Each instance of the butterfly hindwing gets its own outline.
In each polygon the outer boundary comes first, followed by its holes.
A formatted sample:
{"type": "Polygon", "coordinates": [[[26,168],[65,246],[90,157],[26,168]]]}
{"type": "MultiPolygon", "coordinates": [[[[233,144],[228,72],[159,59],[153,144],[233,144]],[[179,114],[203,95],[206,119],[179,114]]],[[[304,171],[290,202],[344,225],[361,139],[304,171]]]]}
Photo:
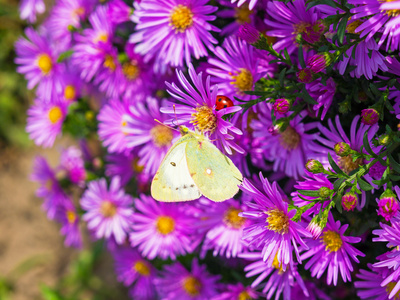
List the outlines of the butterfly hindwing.
{"type": "Polygon", "coordinates": [[[199,190],[190,175],[187,164],[186,156],[187,136],[184,136],[173,145],[166,155],[153,179],[151,187],[151,193],[154,199],[161,201],[169,202],[193,200],[199,198],[201,195],[199,190]]]}
{"type": "Polygon", "coordinates": [[[186,155],[188,168],[191,176],[201,193],[206,197],[214,201],[223,201],[232,197],[237,193],[242,180],[242,174],[228,157],[221,153],[219,149],[211,143],[208,139],[203,136],[192,133],[194,138],[189,140],[186,146],[186,155]]]}

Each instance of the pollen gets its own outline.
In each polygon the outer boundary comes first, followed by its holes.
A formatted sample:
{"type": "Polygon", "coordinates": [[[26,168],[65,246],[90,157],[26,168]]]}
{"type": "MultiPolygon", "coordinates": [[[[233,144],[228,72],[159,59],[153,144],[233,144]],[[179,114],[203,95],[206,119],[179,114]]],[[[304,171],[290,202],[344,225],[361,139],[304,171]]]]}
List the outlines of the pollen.
{"type": "Polygon", "coordinates": [[[285,130],[285,131],[280,134],[279,141],[281,146],[285,149],[290,151],[297,148],[300,142],[300,136],[294,128],[290,126],[288,126],[285,130]]]}
{"type": "Polygon", "coordinates": [[[72,224],[76,221],[77,217],[77,216],[75,212],[71,210],[67,210],[66,212],[66,216],[68,223],[72,224]]]}
{"type": "Polygon", "coordinates": [[[38,56],[37,62],[38,66],[42,72],[42,73],[46,75],[52,70],[53,64],[51,59],[49,55],[44,53],[38,56]]]}
{"type": "Polygon", "coordinates": [[[157,124],[150,130],[150,134],[155,145],[159,147],[162,147],[170,145],[173,138],[173,133],[171,129],[163,125],[159,124],[157,124]]]}
{"type": "Polygon", "coordinates": [[[160,216],[157,220],[156,225],[157,231],[163,235],[167,235],[174,231],[175,226],[175,222],[171,217],[167,216],[160,216]]]}
{"type": "Polygon", "coordinates": [[[192,119],[191,123],[193,123],[201,133],[208,132],[212,133],[215,131],[217,124],[217,118],[213,112],[212,108],[207,106],[201,106],[196,108],[196,112],[192,114],[192,119]]]}
{"type": "MultiPolygon", "coordinates": [[[[387,295],[389,295],[395,287],[397,284],[397,282],[392,281],[390,282],[386,285],[386,289],[387,295]]],[[[400,291],[398,291],[394,296],[392,299],[395,300],[399,300],[400,298],[400,291]]]]}
{"type": "Polygon", "coordinates": [[[183,282],[183,288],[187,294],[193,297],[199,295],[202,286],[198,279],[197,279],[193,276],[189,276],[185,278],[183,282]]]}
{"type": "Polygon", "coordinates": [[[284,273],[282,266],[282,264],[280,264],[278,258],[278,253],[280,252],[276,252],[275,256],[272,263],[272,267],[273,267],[279,271],[277,272],[281,275],[283,273],[284,273]]]}
{"type": "Polygon", "coordinates": [[[239,216],[239,212],[240,213],[243,211],[239,209],[237,209],[234,207],[229,207],[226,211],[223,219],[226,224],[230,227],[237,229],[241,228],[244,224],[246,220],[245,218],[239,216]]]}
{"type": "Polygon", "coordinates": [[[329,250],[329,252],[336,252],[341,249],[343,242],[340,236],[337,232],[329,230],[324,233],[322,238],[323,242],[326,245],[325,250],[329,250]]]}
{"type": "Polygon", "coordinates": [[[65,99],[71,101],[75,99],[76,95],[76,90],[74,86],[72,85],[67,85],[64,90],[64,95],[65,99]]]}
{"type": "Polygon", "coordinates": [[[359,158],[354,161],[353,162],[353,157],[351,154],[346,156],[340,157],[338,155],[338,164],[341,169],[347,174],[356,169],[362,165],[364,165],[363,159],[361,158],[359,158]]]}
{"type": "Polygon", "coordinates": [[[137,173],[141,173],[144,169],[144,166],[139,164],[139,158],[134,158],[136,159],[133,159],[131,164],[132,168],[133,171],[137,173]]]}
{"type": "Polygon", "coordinates": [[[139,260],[137,261],[136,261],[133,268],[137,272],[141,275],[147,277],[150,275],[150,269],[145,261],[139,260]]]}
{"type": "Polygon", "coordinates": [[[95,43],[100,42],[104,42],[105,44],[108,40],[108,35],[105,33],[101,33],[97,35],[93,42],[95,43]]]}
{"type": "Polygon", "coordinates": [[[245,4],[240,7],[236,8],[235,9],[235,16],[236,22],[240,24],[249,23],[251,22],[250,15],[251,17],[252,11],[247,7],[249,6],[245,4]]]}
{"type": "MultiPolygon", "coordinates": [[[[400,15],[400,9],[392,9],[388,10],[382,10],[382,12],[390,17],[398,17],[396,16],[400,15]]],[[[398,1],[396,0],[378,0],[378,2],[382,3],[393,2],[398,1]]]]}
{"type": "Polygon", "coordinates": [[[346,27],[347,32],[353,34],[360,34],[359,32],[357,33],[354,31],[363,23],[359,20],[354,20],[353,22],[349,23],[346,27]]]}
{"type": "Polygon", "coordinates": [[[123,64],[122,69],[123,72],[126,78],[130,80],[134,80],[139,77],[140,71],[140,70],[135,61],[130,61],[132,62],[127,62],[123,64]]]}
{"type": "Polygon", "coordinates": [[[81,20],[79,19],[84,16],[85,12],[85,8],[83,7],[79,7],[75,9],[71,12],[71,14],[72,18],[77,20],[77,21],[81,20]]]}
{"type": "Polygon", "coordinates": [[[193,14],[190,8],[186,6],[180,4],[174,8],[171,14],[170,19],[170,25],[174,28],[176,32],[184,32],[186,29],[191,27],[193,23],[193,14]]]}
{"type": "Polygon", "coordinates": [[[48,113],[48,117],[51,123],[54,124],[58,122],[63,116],[63,114],[61,108],[57,106],[55,106],[51,108],[48,113]]]}
{"type": "Polygon", "coordinates": [[[287,215],[282,211],[277,209],[275,209],[267,212],[268,217],[267,217],[266,221],[268,224],[266,227],[270,230],[274,231],[280,234],[285,234],[288,232],[289,228],[289,219],[287,215]]]}
{"type": "Polygon", "coordinates": [[[117,212],[117,208],[116,208],[115,204],[108,200],[104,200],[100,207],[100,211],[103,216],[107,218],[113,217],[117,212]]]}
{"type": "Polygon", "coordinates": [[[230,83],[236,86],[239,91],[239,92],[243,93],[244,91],[248,91],[252,90],[253,86],[253,77],[250,71],[244,68],[241,68],[239,73],[237,75],[233,75],[232,77],[233,81],[230,83]]]}
{"type": "Polygon", "coordinates": [[[249,300],[253,299],[249,294],[247,291],[243,291],[238,295],[237,300],[249,300]]]}
{"type": "Polygon", "coordinates": [[[106,55],[105,60],[103,64],[103,66],[111,70],[112,71],[114,71],[116,68],[116,66],[114,58],[110,55],[106,55]]]}

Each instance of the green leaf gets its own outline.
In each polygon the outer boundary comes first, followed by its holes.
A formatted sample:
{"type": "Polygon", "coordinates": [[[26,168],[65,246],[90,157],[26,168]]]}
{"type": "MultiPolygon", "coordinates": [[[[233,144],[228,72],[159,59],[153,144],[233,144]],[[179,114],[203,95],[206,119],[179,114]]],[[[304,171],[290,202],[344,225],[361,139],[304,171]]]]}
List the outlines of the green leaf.
{"type": "Polygon", "coordinates": [[[298,193],[301,193],[303,195],[313,197],[319,197],[319,191],[317,190],[298,190],[298,193]]]}
{"type": "Polygon", "coordinates": [[[396,172],[400,174],[400,164],[393,158],[392,154],[389,154],[388,156],[390,164],[390,165],[396,172]]]}
{"type": "Polygon", "coordinates": [[[373,189],[373,186],[372,186],[367,182],[363,180],[358,176],[357,175],[357,180],[360,188],[365,191],[369,191],[373,189]]]}
{"type": "Polygon", "coordinates": [[[346,179],[347,178],[344,177],[340,178],[334,182],[334,189],[335,191],[339,190],[339,189],[342,184],[346,179]]]}
{"type": "Polygon", "coordinates": [[[57,61],[57,63],[60,63],[72,56],[72,54],[75,52],[72,50],[68,50],[66,51],[61,53],[58,58],[57,61]]]}
{"type": "Polygon", "coordinates": [[[302,68],[305,68],[306,66],[304,59],[303,51],[302,46],[303,45],[299,45],[298,52],[298,56],[299,62],[302,68]]]}
{"type": "Polygon", "coordinates": [[[284,80],[286,73],[286,68],[284,68],[284,70],[283,68],[279,74],[278,79],[281,86],[284,86],[284,80]]]}
{"type": "Polygon", "coordinates": [[[328,160],[333,170],[338,174],[348,177],[347,174],[345,174],[335,162],[329,152],[328,153],[328,160]]]}
{"type": "Polygon", "coordinates": [[[347,20],[348,21],[346,14],[341,20],[338,26],[337,33],[340,44],[343,44],[344,37],[347,24],[347,20]]]}
{"type": "Polygon", "coordinates": [[[368,131],[365,131],[363,138],[363,144],[366,151],[375,158],[378,156],[372,151],[368,138],[368,131]]]}
{"type": "Polygon", "coordinates": [[[318,103],[313,99],[305,88],[304,86],[301,93],[301,95],[305,102],[310,103],[308,104],[312,104],[314,105],[318,103]]]}
{"type": "Polygon", "coordinates": [[[341,212],[342,214],[342,206],[341,202],[342,196],[342,192],[341,192],[337,194],[336,194],[334,198],[333,199],[334,202],[336,207],[340,214],[341,212]]]}

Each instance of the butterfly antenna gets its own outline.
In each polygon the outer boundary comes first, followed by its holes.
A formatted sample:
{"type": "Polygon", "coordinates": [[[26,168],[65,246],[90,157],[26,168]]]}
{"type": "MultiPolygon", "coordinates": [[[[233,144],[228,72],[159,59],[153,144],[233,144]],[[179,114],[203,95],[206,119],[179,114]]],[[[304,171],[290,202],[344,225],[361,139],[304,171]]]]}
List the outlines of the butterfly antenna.
{"type": "Polygon", "coordinates": [[[177,117],[175,104],[174,103],[173,107],[176,123],[176,124],[179,128],[180,126],[178,122],[178,118],[177,117]]]}
{"type": "Polygon", "coordinates": [[[177,129],[163,123],[157,119],[155,119],[153,120],[160,124],[169,128],[176,131],[180,132],[181,131],[177,129]]]}

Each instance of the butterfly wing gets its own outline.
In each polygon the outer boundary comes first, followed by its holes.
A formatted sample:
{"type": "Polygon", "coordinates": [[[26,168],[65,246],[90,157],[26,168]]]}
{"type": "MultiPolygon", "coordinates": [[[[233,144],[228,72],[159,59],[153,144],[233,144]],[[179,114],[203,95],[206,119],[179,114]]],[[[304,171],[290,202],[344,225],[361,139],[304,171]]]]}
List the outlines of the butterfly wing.
{"type": "Polygon", "coordinates": [[[206,197],[217,202],[232,198],[238,191],[238,186],[241,182],[243,177],[241,173],[229,158],[220,152],[220,150],[204,137],[199,135],[201,138],[195,138],[188,141],[186,148],[186,154],[187,163],[190,174],[201,193],[206,197]]]}
{"type": "Polygon", "coordinates": [[[159,201],[170,202],[184,201],[193,200],[199,198],[201,194],[198,188],[190,175],[188,168],[186,157],[186,147],[189,136],[184,136],[173,145],[166,155],[153,179],[151,186],[151,193],[153,198],[159,201]]]}

